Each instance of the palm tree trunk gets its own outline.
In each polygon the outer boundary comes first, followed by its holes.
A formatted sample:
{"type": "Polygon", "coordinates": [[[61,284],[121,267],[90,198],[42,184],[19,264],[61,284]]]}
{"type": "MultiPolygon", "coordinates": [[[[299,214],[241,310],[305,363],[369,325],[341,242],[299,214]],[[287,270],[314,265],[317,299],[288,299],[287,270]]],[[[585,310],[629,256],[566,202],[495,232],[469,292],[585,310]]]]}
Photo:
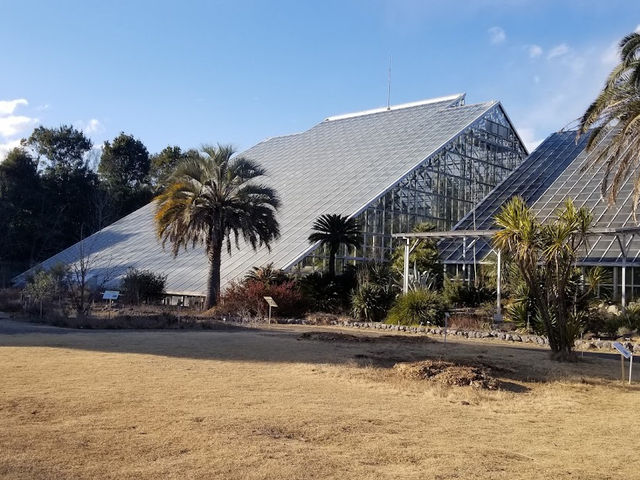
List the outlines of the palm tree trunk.
{"type": "Polygon", "coordinates": [[[329,275],[331,279],[335,278],[336,267],[335,265],[337,252],[338,248],[330,247],[329,258],[329,275]]]}
{"type": "Polygon", "coordinates": [[[208,253],[209,267],[209,271],[207,289],[207,296],[205,302],[205,308],[208,309],[218,304],[220,297],[220,292],[221,288],[220,281],[221,262],[222,240],[221,236],[212,233],[211,247],[208,253]]]}

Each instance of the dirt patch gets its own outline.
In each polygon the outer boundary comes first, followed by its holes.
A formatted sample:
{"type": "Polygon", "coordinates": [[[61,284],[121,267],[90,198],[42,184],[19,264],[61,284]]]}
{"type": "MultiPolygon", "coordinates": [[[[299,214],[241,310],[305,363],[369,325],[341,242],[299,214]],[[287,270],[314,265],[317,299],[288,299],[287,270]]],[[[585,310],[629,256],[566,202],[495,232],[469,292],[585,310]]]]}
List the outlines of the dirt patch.
{"type": "Polygon", "coordinates": [[[498,388],[500,382],[491,376],[489,369],[479,366],[462,365],[440,360],[425,360],[418,362],[408,362],[396,363],[393,368],[399,374],[404,377],[419,380],[427,380],[450,386],[471,386],[477,388],[494,390],[498,388]]]}
{"type": "Polygon", "coordinates": [[[388,335],[379,335],[375,336],[363,335],[354,335],[336,332],[327,332],[314,331],[301,334],[298,338],[300,340],[311,340],[327,342],[367,343],[383,343],[414,344],[421,344],[434,342],[426,336],[410,336],[388,335]]]}
{"type": "Polygon", "coordinates": [[[298,337],[299,340],[313,340],[327,342],[346,342],[353,343],[370,342],[372,337],[351,335],[342,333],[332,332],[305,332],[298,337]]]}
{"type": "Polygon", "coordinates": [[[253,434],[258,435],[266,436],[275,439],[297,440],[299,441],[306,442],[308,439],[303,436],[302,433],[297,431],[288,429],[280,426],[275,426],[271,425],[267,426],[253,430],[253,434]]]}

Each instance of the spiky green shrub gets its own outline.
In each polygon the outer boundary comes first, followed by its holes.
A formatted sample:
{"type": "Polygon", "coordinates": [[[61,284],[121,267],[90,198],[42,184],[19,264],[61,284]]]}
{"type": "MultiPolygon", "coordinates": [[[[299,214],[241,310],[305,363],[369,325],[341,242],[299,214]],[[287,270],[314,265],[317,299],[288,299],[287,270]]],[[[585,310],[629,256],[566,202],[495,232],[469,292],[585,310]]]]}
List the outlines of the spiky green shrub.
{"type": "Polygon", "coordinates": [[[386,323],[404,325],[408,325],[429,324],[441,326],[444,324],[445,313],[448,309],[448,305],[443,297],[440,293],[428,290],[416,290],[400,296],[389,312],[386,323]]]}
{"type": "Polygon", "coordinates": [[[640,302],[632,302],[627,306],[625,311],[621,313],[621,324],[625,327],[630,330],[640,331],[640,302]]]}
{"type": "Polygon", "coordinates": [[[496,295],[496,290],[487,286],[471,284],[458,277],[452,279],[446,278],[444,282],[443,295],[448,303],[456,307],[476,307],[485,302],[495,299],[496,295]]]}
{"type": "Polygon", "coordinates": [[[351,299],[352,303],[352,314],[358,319],[369,321],[380,321],[384,319],[397,293],[392,271],[387,263],[375,262],[368,262],[359,266],[356,274],[357,284],[351,299]]]}
{"type": "Polygon", "coordinates": [[[373,284],[365,284],[358,287],[355,291],[352,297],[352,313],[355,318],[370,322],[375,321],[375,322],[383,320],[389,308],[390,302],[389,294],[380,286],[373,284]]]}

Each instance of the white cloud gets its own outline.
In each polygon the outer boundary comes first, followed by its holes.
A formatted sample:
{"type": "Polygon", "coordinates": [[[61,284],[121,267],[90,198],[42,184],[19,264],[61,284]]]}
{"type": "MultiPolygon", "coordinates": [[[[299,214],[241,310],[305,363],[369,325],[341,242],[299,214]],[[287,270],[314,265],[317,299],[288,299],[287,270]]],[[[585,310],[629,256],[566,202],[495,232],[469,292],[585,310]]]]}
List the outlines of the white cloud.
{"type": "Polygon", "coordinates": [[[503,43],[506,39],[506,33],[501,27],[495,26],[488,29],[488,33],[490,38],[490,43],[496,45],[503,43]]]}
{"type": "Polygon", "coordinates": [[[88,135],[99,133],[104,131],[104,127],[102,123],[96,118],[92,118],[87,121],[79,120],[74,123],[74,127],[78,129],[83,131],[86,135],[88,135]]]}
{"type": "Polygon", "coordinates": [[[539,142],[550,134],[563,128],[575,128],[578,120],[592,101],[596,98],[611,70],[617,61],[611,54],[613,38],[604,42],[577,47],[577,46],[562,48],[553,61],[535,62],[535,68],[523,54],[520,58],[520,68],[529,70],[529,78],[533,81],[521,87],[526,89],[526,101],[516,102],[509,110],[519,132],[528,148],[534,148],[539,142]]]}
{"type": "Polygon", "coordinates": [[[568,45],[564,43],[557,45],[550,50],[548,56],[547,54],[547,59],[550,60],[556,58],[561,57],[569,53],[570,49],[568,45]]]}
{"type": "Polygon", "coordinates": [[[102,129],[102,125],[98,119],[93,118],[88,121],[86,126],[84,130],[86,132],[85,133],[89,134],[97,132],[102,129]]]}
{"type": "Polygon", "coordinates": [[[0,137],[4,137],[7,138],[12,137],[26,130],[38,120],[36,119],[25,116],[21,116],[9,115],[11,116],[0,117],[0,137]]]}
{"type": "Polygon", "coordinates": [[[533,59],[539,57],[543,54],[543,49],[538,45],[533,44],[528,47],[528,54],[531,59],[533,59]]]}
{"type": "Polygon", "coordinates": [[[634,31],[636,33],[640,33],[640,24],[638,25],[637,26],[634,31]]]}
{"type": "Polygon", "coordinates": [[[15,110],[20,106],[28,106],[28,101],[22,98],[21,99],[5,100],[0,100],[0,160],[3,159],[10,150],[20,145],[20,138],[15,138],[22,135],[29,129],[33,127],[38,123],[38,119],[25,115],[14,115],[15,110]]]}
{"type": "Polygon", "coordinates": [[[543,140],[543,138],[536,137],[534,128],[518,128],[518,133],[527,148],[529,152],[533,152],[537,147],[543,140]]]}
{"type": "Polygon", "coordinates": [[[12,140],[5,143],[0,143],[0,161],[5,158],[8,153],[15,148],[16,148],[20,146],[20,139],[14,139],[16,140],[12,140]]]}
{"type": "Polygon", "coordinates": [[[25,99],[16,99],[12,100],[0,100],[0,116],[11,115],[19,105],[28,105],[28,101],[25,99]]]}
{"type": "Polygon", "coordinates": [[[613,68],[619,61],[618,42],[612,42],[609,46],[604,52],[601,56],[601,61],[603,64],[613,68]]]}

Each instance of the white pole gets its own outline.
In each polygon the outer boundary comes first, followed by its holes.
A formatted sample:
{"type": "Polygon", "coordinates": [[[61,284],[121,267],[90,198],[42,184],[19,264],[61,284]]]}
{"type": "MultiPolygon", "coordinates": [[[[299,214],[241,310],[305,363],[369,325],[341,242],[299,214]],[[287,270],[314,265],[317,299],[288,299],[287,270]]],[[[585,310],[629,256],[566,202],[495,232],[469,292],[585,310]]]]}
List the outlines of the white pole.
{"type": "Polygon", "coordinates": [[[625,310],[626,308],[626,261],[627,260],[623,259],[622,270],[622,290],[621,295],[622,309],[625,310]]]}
{"type": "Polygon", "coordinates": [[[466,258],[466,237],[463,237],[463,251],[462,249],[463,263],[462,267],[463,275],[463,284],[467,279],[466,258]]]}
{"type": "Polygon", "coordinates": [[[270,304],[269,305],[268,322],[269,325],[271,322],[271,310],[272,308],[270,304]]]}
{"type": "Polygon", "coordinates": [[[406,237],[405,242],[404,250],[403,281],[403,294],[408,294],[409,278],[409,266],[410,244],[410,239],[406,237]]]}
{"type": "Polygon", "coordinates": [[[501,252],[499,249],[497,252],[497,300],[496,311],[499,318],[501,315],[501,252]]]}
{"type": "Polygon", "coordinates": [[[629,385],[631,384],[632,380],[632,375],[633,357],[633,353],[630,357],[630,361],[629,376],[629,385]]]}

